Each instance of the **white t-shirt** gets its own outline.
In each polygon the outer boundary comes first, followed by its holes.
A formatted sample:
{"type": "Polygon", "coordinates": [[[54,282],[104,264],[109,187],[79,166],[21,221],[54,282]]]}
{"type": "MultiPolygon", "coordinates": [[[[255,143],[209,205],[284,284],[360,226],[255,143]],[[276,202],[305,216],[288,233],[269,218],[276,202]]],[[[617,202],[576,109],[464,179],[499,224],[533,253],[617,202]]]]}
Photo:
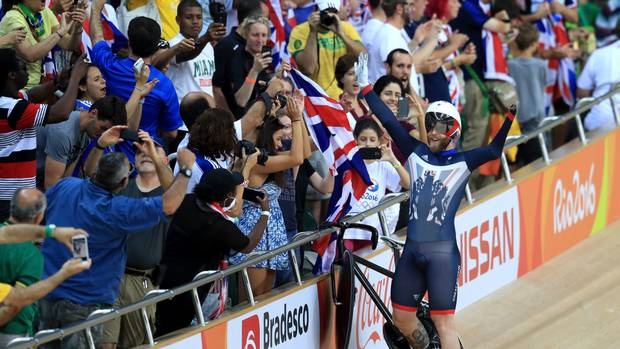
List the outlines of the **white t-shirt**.
{"type": "MultiPolygon", "coordinates": [[[[591,55],[577,81],[577,85],[579,89],[593,90],[592,97],[598,97],[608,92],[614,83],[620,82],[620,40],[608,46],[598,49],[591,55]]],[[[612,108],[609,99],[593,107],[587,116],[584,123],[587,130],[593,130],[599,128],[608,129],[612,129],[616,127],[612,108]]],[[[620,114],[620,97],[616,95],[614,97],[616,112],[620,114]]]]}
{"type": "Polygon", "coordinates": [[[386,23],[382,26],[381,26],[375,35],[375,40],[371,49],[369,52],[369,82],[374,83],[377,79],[386,74],[386,70],[384,64],[390,52],[395,49],[400,48],[410,52],[409,49],[408,44],[410,40],[405,31],[398,29],[390,24],[386,23]]]}
{"type": "MultiPolygon", "coordinates": [[[[215,68],[214,51],[211,43],[207,44],[199,55],[193,59],[182,63],[177,63],[175,57],[171,62],[167,73],[166,74],[173,83],[177,93],[178,100],[181,101],[184,96],[190,92],[201,91],[213,96],[212,79],[215,68]]],[[[171,47],[182,41],[185,37],[180,33],[169,41],[171,47]]]]}
{"type": "MultiPolygon", "coordinates": [[[[195,187],[200,181],[204,172],[197,162],[195,162],[192,168],[192,175],[189,180],[186,193],[192,193],[195,187]]],[[[209,159],[205,159],[210,163],[211,167],[216,168],[225,168],[229,169],[230,164],[231,166],[230,158],[226,157],[227,158],[209,159]]],[[[234,124],[237,139],[241,139],[242,136],[241,131],[241,121],[237,120],[234,124]]],[[[188,147],[189,139],[189,132],[184,138],[178,145],[177,150],[188,147]]],[[[181,169],[178,163],[176,161],[173,173],[176,176],[181,169]]]]}
{"type": "MultiPolygon", "coordinates": [[[[353,205],[349,214],[353,214],[360,213],[374,207],[376,207],[386,194],[386,190],[397,192],[401,191],[400,178],[397,172],[389,162],[383,161],[377,161],[366,165],[370,177],[373,183],[366,191],[360,200],[353,205]]],[[[345,233],[344,239],[358,239],[367,240],[371,239],[371,235],[368,231],[353,229],[348,229],[345,233]]],[[[378,215],[376,214],[363,219],[360,223],[370,225],[380,229],[380,223],[378,215]]],[[[388,226],[395,226],[395,225],[388,222],[388,226]]],[[[396,215],[396,220],[399,218],[396,215]]]]}
{"type": "Polygon", "coordinates": [[[362,41],[366,48],[369,53],[373,45],[376,34],[379,30],[384,24],[384,22],[378,19],[372,18],[366,24],[361,34],[362,41]]]}

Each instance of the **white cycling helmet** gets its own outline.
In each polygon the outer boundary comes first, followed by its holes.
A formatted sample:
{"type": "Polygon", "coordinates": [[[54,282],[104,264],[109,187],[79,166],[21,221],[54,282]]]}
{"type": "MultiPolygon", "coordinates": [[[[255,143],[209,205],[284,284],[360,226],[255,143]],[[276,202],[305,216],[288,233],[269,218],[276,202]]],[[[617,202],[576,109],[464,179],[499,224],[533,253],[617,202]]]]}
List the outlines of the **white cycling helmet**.
{"type": "Polygon", "coordinates": [[[443,101],[436,101],[429,105],[426,111],[425,118],[426,128],[429,133],[438,123],[446,125],[445,130],[445,135],[455,141],[460,136],[461,128],[461,120],[459,112],[454,105],[449,102],[443,101]]]}

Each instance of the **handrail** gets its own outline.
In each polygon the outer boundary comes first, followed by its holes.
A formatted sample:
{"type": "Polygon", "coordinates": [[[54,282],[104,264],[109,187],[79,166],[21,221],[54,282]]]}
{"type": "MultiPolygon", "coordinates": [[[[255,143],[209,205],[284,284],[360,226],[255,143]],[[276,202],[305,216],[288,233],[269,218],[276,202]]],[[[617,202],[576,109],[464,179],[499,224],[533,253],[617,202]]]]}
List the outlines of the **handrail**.
{"type": "MultiPolygon", "coordinates": [[[[227,269],[214,272],[210,275],[191,282],[173,289],[165,290],[159,290],[160,294],[155,295],[137,302],[118,309],[113,309],[109,312],[87,320],[63,328],[58,331],[52,331],[45,333],[40,332],[28,341],[21,341],[7,347],[11,349],[23,349],[34,348],[39,345],[63,338],[68,335],[89,329],[95,326],[103,324],[120,316],[125,315],[168,299],[170,299],[181,294],[242,271],[249,267],[300,246],[332,233],[338,229],[334,227],[330,227],[322,230],[317,230],[301,239],[297,240],[273,250],[261,254],[253,258],[250,258],[241,263],[229,266],[227,269]]],[[[410,195],[407,193],[403,193],[382,202],[378,206],[356,215],[343,219],[344,222],[352,223],[357,222],[388,207],[407,200],[410,195]]]]}
{"type": "MultiPolygon", "coordinates": [[[[14,349],[25,349],[34,348],[42,344],[50,342],[81,331],[87,331],[88,335],[91,328],[135,311],[140,311],[147,307],[187,292],[192,292],[199,287],[239,272],[245,272],[247,268],[280,254],[291,251],[300,246],[337,231],[336,227],[331,227],[314,231],[300,232],[293,241],[274,250],[268,251],[247,259],[243,262],[219,271],[211,271],[198,276],[191,282],[173,289],[163,289],[147,294],[142,300],[118,309],[111,309],[107,311],[94,313],[82,322],[63,328],[39,331],[34,337],[19,338],[11,342],[7,348],[14,349]]],[[[580,129],[582,144],[586,143],[585,135],[581,121],[580,114],[607,99],[613,104],[612,96],[620,92],[620,83],[616,83],[611,87],[609,92],[595,99],[583,99],[578,102],[575,109],[566,114],[547,118],[547,122],[534,132],[507,140],[504,149],[511,148],[537,137],[544,147],[544,142],[542,134],[571,119],[576,118],[580,129]]],[[[366,211],[344,219],[343,222],[354,223],[360,221],[374,214],[379,213],[385,237],[385,218],[381,212],[386,208],[405,201],[410,197],[408,193],[387,196],[379,205],[366,211]]],[[[501,159],[507,182],[512,181],[506,158],[503,153],[501,159]]],[[[470,204],[474,201],[467,186],[467,200],[470,204]]],[[[616,123],[620,125],[620,117],[612,107],[616,123]]],[[[551,161],[543,150],[543,156],[546,163],[551,161]]],[[[204,325],[204,318],[199,324],[204,325]]],[[[252,307],[254,302],[250,302],[252,307]]]]}

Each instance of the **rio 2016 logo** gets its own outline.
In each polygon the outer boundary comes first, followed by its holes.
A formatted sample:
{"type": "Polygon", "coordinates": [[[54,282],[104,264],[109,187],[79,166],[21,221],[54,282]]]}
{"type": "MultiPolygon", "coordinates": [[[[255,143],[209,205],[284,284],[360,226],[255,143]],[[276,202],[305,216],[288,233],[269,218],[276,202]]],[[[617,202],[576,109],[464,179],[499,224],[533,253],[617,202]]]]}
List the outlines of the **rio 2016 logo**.
{"type": "Polygon", "coordinates": [[[367,189],[368,192],[373,192],[373,193],[378,191],[379,189],[379,185],[377,181],[373,178],[371,178],[372,184],[367,189]]]}

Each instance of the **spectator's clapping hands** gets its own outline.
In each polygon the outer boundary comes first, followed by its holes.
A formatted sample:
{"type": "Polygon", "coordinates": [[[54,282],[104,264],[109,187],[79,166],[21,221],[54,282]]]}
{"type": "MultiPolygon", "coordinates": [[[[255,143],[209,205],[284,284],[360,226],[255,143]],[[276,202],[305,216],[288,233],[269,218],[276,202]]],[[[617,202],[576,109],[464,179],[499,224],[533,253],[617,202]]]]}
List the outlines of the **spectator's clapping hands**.
{"type": "Polygon", "coordinates": [[[419,26],[416,30],[414,34],[414,40],[417,44],[421,44],[423,42],[429,37],[438,34],[441,29],[442,25],[440,21],[436,19],[436,15],[433,15],[432,19],[419,26]]]}
{"type": "Polygon", "coordinates": [[[72,258],[65,262],[59,272],[63,275],[64,278],[68,278],[90,268],[92,264],[92,260],[88,259],[87,261],[83,261],[79,258],[72,258]]]}
{"type": "Polygon", "coordinates": [[[136,89],[140,91],[140,97],[145,98],[152,90],[159,81],[158,79],[154,79],[149,82],[147,82],[150,75],[150,69],[147,64],[143,64],[139,72],[134,71],[134,76],[136,80],[136,89]]]}
{"type": "Polygon", "coordinates": [[[121,132],[128,127],[124,125],[117,125],[119,126],[114,126],[105,131],[99,138],[97,141],[98,147],[105,148],[110,146],[115,145],[123,141],[121,137],[121,132]]]}
{"type": "Polygon", "coordinates": [[[416,71],[419,73],[427,74],[436,72],[443,64],[442,60],[438,58],[428,58],[416,66],[416,71]]]}
{"type": "Polygon", "coordinates": [[[62,37],[63,37],[67,34],[70,22],[70,14],[66,12],[61,15],[61,19],[59,24],[59,28],[55,31],[62,37]]]}
{"type": "Polygon", "coordinates": [[[186,148],[182,148],[178,150],[177,155],[177,161],[180,167],[183,167],[192,168],[195,162],[196,158],[194,153],[186,148]]]}
{"type": "Polygon", "coordinates": [[[550,6],[548,2],[543,2],[545,3],[540,4],[536,12],[535,13],[535,19],[537,19],[537,20],[548,16],[551,14],[551,10],[550,6]]]}
{"type": "Polygon", "coordinates": [[[477,57],[476,49],[474,44],[470,42],[466,47],[464,51],[456,58],[460,60],[459,64],[467,64],[471,65],[472,64],[476,61],[477,57]]]}
{"type": "Polygon", "coordinates": [[[72,238],[77,235],[82,235],[89,236],[84,230],[80,229],[62,227],[58,227],[54,229],[53,238],[59,242],[64,244],[70,251],[74,251],[73,250],[72,238]]]}
{"type": "Polygon", "coordinates": [[[209,25],[206,35],[207,35],[207,40],[211,42],[213,41],[217,41],[224,37],[226,33],[226,26],[223,24],[214,22],[209,25]]]}

